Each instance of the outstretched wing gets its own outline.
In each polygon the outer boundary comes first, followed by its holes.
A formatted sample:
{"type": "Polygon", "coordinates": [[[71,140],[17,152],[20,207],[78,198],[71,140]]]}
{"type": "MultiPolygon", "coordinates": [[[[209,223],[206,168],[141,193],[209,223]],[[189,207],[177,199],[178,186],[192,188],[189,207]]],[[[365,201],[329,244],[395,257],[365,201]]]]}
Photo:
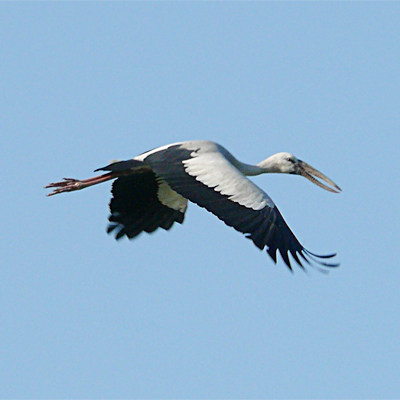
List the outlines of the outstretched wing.
{"type": "Polygon", "coordinates": [[[150,233],[160,227],[166,230],[170,229],[175,221],[182,224],[187,206],[187,200],[174,191],[147,166],[140,162],[133,160],[115,162],[101,169],[114,172],[126,172],[127,176],[122,176],[115,180],[112,186],[112,192],[113,196],[110,202],[110,210],[111,214],[109,218],[110,223],[107,230],[108,233],[115,233],[115,238],[119,239],[126,235],[130,240],[144,231],[150,233]]]}
{"type": "Polygon", "coordinates": [[[321,265],[329,267],[337,266],[337,264],[330,264],[315,258],[331,258],[335,255],[321,256],[315,255],[307,250],[301,245],[288,226],[277,208],[269,196],[238,170],[227,158],[219,146],[213,146],[205,149],[200,146],[196,149],[196,141],[190,145],[174,145],[149,155],[143,159],[144,163],[150,166],[155,173],[167,182],[172,189],[186,198],[211,212],[228,225],[243,233],[254,242],[258,248],[263,249],[267,246],[267,251],[276,264],[278,250],[287,266],[292,269],[288,254],[289,252],[299,265],[304,268],[299,256],[309,264],[311,260],[321,265]]]}

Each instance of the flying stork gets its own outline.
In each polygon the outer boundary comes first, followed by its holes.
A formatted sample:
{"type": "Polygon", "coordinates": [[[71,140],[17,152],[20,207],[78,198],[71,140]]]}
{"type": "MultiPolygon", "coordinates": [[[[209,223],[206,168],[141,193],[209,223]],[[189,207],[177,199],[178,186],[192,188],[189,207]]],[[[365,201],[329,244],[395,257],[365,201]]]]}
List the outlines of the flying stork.
{"type": "Polygon", "coordinates": [[[126,236],[130,239],[134,238],[144,231],[150,233],[160,227],[168,231],[176,221],[182,224],[189,200],[206,209],[230,226],[243,233],[261,250],[267,247],[267,252],[276,264],[278,250],[289,270],[293,270],[288,256],[289,252],[300,267],[304,269],[304,261],[316,267],[313,262],[328,268],[340,265],[325,261],[337,254],[317,255],[304,248],[287,225],[281,214],[270,197],[246,177],[269,173],[280,173],[301,175],[322,188],[337,194],[342,190],[331,180],[314,168],[289,153],[278,153],[255,165],[246,164],[239,161],[221,145],[210,141],[188,141],[170,144],[151,150],[129,160],[117,161],[94,171],[107,171],[105,174],[82,180],[66,178],[59,182],[49,184],[45,188],[56,188],[47,196],[78,190],[110,180],[115,179],[112,186],[112,198],[109,205],[111,213],[107,232],[115,234],[116,240],[126,236]],[[323,180],[331,186],[326,185],[315,178],[323,180]]]}

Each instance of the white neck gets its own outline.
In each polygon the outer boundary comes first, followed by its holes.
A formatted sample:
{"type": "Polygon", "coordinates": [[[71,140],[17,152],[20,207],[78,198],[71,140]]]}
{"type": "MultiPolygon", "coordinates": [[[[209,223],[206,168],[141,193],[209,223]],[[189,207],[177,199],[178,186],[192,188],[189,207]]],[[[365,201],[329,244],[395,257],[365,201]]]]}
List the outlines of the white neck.
{"type": "Polygon", "coordinates": [[[253,165],[242,163],[237,160],[233,163],[244,175],[249,176],[255,176],[266,173],[280,173],[284,171],[282,171],[274,158],[270,157],[256,165],[253,165]]]}
{"type": "Polygon", "coordinates": [[[245,175],[248,176],[254,176],[259,175],[265,172],[263,168],[259,165],[252,165],[243,163],[239,161],[232,155],[224,149],[223,148],[224,153],[223,153],[226,158],[240,171],[245,175]]]}
{"type": "Polygon", "coordinates": [[[257,164],[258,169],[259,167],[263,172],[261,173],[278,173],[282,172],[280,168],[279,169],[279,164],[277,164],[274,156],[272,156],[268,158],[257,164]]]}
{"type": "Polygon", "coordinates": [[[228,160],[246,176],[254,176],[266,173],[289,173],[290,171],[286,169],[284,163],[282,162],[283,156],[289,153],[278,153],[264,160],[256,165],[252,165],[243,163],[234,158],[230,153],[226,153],[225,156],[228,160]]]}
{"type": "Polygon", "coordinates": [[[266,172],[263,168],[258,165],[252,165],[241,163],[240,167],[238,168],[244,175],[249,176],[254,176],[262,174],[266,172]]]}

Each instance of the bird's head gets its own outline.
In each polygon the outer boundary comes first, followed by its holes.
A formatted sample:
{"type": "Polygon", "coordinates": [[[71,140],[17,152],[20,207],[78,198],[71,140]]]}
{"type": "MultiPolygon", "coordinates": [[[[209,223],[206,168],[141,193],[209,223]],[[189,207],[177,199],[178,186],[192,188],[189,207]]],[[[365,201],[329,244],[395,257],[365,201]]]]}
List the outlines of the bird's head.
{"type": "Polygon", "coordinates": [[[274,154],[274,155],[261,162],[258,166],[268,173],[282,173],[300,175],[308,179],[313,183],[326,190],[335,193],[339,193],[341,190],[337,184],[336,184],[322,173],[303,161],[298,159],[293,154],[285,152],[274,154]],[[322,180],[333,187],[326,185],[317,179],[318,178],[322,180]]]}

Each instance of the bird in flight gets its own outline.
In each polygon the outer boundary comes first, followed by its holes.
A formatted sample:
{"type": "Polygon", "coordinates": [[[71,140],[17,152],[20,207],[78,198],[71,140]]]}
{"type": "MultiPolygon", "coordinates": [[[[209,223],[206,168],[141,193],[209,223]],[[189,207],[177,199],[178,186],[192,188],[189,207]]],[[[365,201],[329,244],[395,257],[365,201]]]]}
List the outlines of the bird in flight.
{"type": "Polygon", "coordinates": [[[126,236],[131,240],[143,232],[151,233],[160,227],[168,231],[176,221],[182,224],[189,201],[197,204],[215,215],[229,226],[244,234],[261,250],[265,249],[276,264],[278,251],[288,268],[292,270],[289,253],[299,266],[304,269],[304,262],[323,271],[317,264],[323,267],[337,267],[339,264],[326,261],[337,254],[316,255],[303,247],[290,229],[273,201],[266,193],[246,177],[267,173],[280,173],[300,175],[326,190],[337,194],[342,190],[331,180],[313,167],[289,153],[278,153],[253,166],[240,162],[222,146],[214,142],[201,140],[174,143],[151,150],[129,160],[114,162],[95,171],[106,171],[106,173],[92,178],[81,180],[66,178],[59,182],[49,184],[45,188],[55,188],[48,196],[78,190],[113,179],[109,221],[107,232],[115,234],[116,240],[126,236]]]}

